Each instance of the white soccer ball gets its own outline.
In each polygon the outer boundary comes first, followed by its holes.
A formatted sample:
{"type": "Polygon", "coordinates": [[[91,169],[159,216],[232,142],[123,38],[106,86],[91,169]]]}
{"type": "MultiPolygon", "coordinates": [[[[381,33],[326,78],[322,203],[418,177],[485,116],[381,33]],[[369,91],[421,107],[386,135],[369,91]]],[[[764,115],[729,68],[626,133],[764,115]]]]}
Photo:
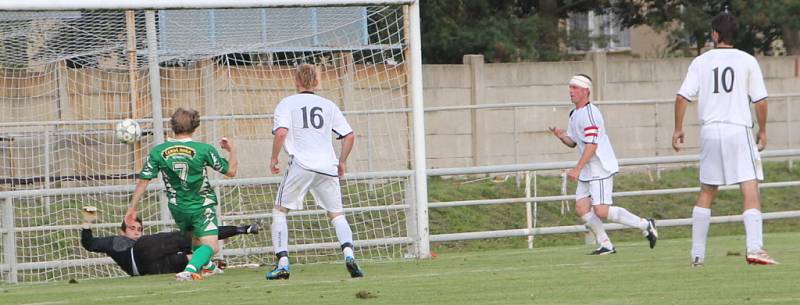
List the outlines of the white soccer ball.
{"type": "Polygon", "coordinates": [[[139,124],[135,121],[131,119],[126,119],[116,124],[115,133],[117,139],[122,142],[130,144],[138,140],[141,135],[141,128],[139,124]]]}

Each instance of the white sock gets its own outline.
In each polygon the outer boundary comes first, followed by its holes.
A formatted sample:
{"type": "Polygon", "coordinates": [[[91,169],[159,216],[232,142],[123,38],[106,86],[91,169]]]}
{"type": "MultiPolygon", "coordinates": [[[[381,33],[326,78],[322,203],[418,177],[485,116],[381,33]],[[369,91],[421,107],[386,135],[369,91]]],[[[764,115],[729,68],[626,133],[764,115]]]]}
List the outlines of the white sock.
{"type": "Polygon", "coordinates": [[[709,209],[695,206],[692,213],[692,245],[691,254],[692,260],[696,257],[700,257],[700,261],[704,261],[707,236],[710,224],[711,210],[709,209]]]}
{"type": "Polygon", "coordinates": [[[344,258],[350,257],[354,257],[354,252],[352,248],[350,247],[345,247],[343,250],[343,254],[344,258]]]}
{"type": "MultiPolygon", "coordinates": [[[[331,222],[334,227],[340,245],[347,243],[352,244],[353,240],[352,235],[352,231],[344,215],[340,215],[335,217],[331,222]]],[[[343,250],[343,254],[345,258],[349,256],[354,258],[353,249],[349,247],[345,247],[343,250]]]]}
{"type": "MultiPolygon", "coordinates": [[[[288,251],[288,233],[287,214],[277,210],[273,210],[271,229],[272,242],[274,249],[274,253],[279,253],[284,251],[288,251]]],[[[283,257],[279,261],[279,266],[283,266],[288,265],[288,258],[283,257]]]]}
{"type": "Polygon", "coordinates": [[[749,209],[743,212],[745,229],[746,233],[746,244],[748,252],[754,252],[762,249],[763,244],[762,227],[762,216],[761,212],[757,209],[749,209]]]}
{"type": "Polygon", "coordinates": [[[284,256],[279,259],[278,264],[279,267],[284,267],[289,265],[289,262],[288,257],[284,256]]]}
{"type": "Polygon", "coordinates": [[[597,241],[602,247],[609,249],[613,249],[613,245],[610,240],[604,229],[602,221],[593,211],[591,211],[580,217],[583,219],[590,231],[594,234],[597,241]]]}
{"type": "Polygon", "coordinates": [[[646,230],[648,227],[648,222],[644,219],[631,213],[627,210],[621,207],[611,206],[609,209],[608,217],[611,221],[632,227],[637,228],[641,230],[646,230]]]}

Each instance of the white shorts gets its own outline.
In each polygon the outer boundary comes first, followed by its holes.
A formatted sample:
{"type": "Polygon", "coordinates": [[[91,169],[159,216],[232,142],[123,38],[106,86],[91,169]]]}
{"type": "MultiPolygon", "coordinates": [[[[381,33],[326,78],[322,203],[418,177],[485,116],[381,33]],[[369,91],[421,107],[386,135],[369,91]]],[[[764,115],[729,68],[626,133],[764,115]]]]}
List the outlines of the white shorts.
{"type": "Polygon", "coordinates": [[[307,193],[310,191],[317,205],[329,212],[340,213],[343,211],[341,192],[338,177],[331,176],[307,170],[294,163],[290,163],[285,173],[277,194],[275,202],[277,206],[281,206],[291,210],[301,210],[307,193]]]}
{"type": "Polygon", "coordinates": [[[602,179],[587,181],[577,181],[576,197],[576,201],[587,197],[591,197],[592,205],[606,204],[610,205],[613,204],[612,196],[613,188],[613,176],[609,176],[609,177],[602,179]]]}
{"type": "Polygon", "coordinates": [[[763,173],[760,155],[750,128],[744,126],[721,123],[713,123],[701,126],[700,137],[700,163],[699,178],[701,183],[709,185],[729,185],[751,180],[763,180],[763,173]]]}

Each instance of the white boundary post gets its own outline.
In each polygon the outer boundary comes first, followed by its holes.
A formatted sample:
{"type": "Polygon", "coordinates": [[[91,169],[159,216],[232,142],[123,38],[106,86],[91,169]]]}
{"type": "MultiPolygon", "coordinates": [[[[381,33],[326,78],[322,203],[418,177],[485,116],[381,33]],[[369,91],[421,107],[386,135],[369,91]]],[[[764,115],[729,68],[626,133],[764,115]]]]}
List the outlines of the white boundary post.
{"type": "MultiPolygon", "coordinates": [[[[155,11],[151,10],[145,11],[146,23],[146,32],[148,51],[148,67],[150,86],[150,93],[152,106],[154,145],[160,144],[164,142],[164,138],[163,119],[161,97],[160,72],[158,54],[158,43],[156,30],[155,11]]],[[[163,221],[167,221],[171,219],[171,214],[169,211],[166,196],[162,191],[158,196],[160,209],[159,220],[163,221]]],[[[161,230],[168,230],[170,226],[164,225],[161,230]]]]}
{"type": "MultiPolygon", "coordinates": [[[[526,227],[531,233],[533,228],[532,209],[532,204],[529,200],[525,202],[526,208],[526,227]]],[[[531,175],[530,171],[526,171],[524,175],[525,185],[525,194],[527,198],[532,197],[531,190],[531,175]]],[[[533,248],[533,244],[534,238],[532,234],[528,236],[527,241],[528,248],[531,249],[533,248]]]]}
{"type": "Polygon", "coordinates": [[[414,239],[418,258],[430,258],[430,247],[428,219],[427,176],[423,98],[421,48],[420,20],[419,1],[416,1],[409,6],[410,19],[409,34],[410,39],[409,43],[411,52],[410,69],[411,73],[410,78],[411,82],[409,89],[412,102],[414,153],[414,183],[416,194],[415,206],[417,221],[417,235],[414,239]]]}
{"type": "Polygon", "coordinates": [[[417,222],[417,216],[416,205],[414,205],[416,193],[414,185],[414,177],[408,176],[406,182],[404,196],[404,203],[408,206],[406,218],[407,237],[412,240],[412,247],[408,249],[406,254],[404,254],[404,258],[414,258],[418,257],[418,248],[416,244],[418,234],[417,231],[418,227],[417,222]]]}
{"type": "Polygon", "coordinates": [[[4,200],[3,209],[2,226],[5,231],[5,235],[3,240],[4,258],[4,262],[7,267],[6,269],[7,273],[7,277],[6,281],[9,283],[18,283],[18,277],[16,261],[16,253],[15,228],[14,217],[13,202],[11,197],[9,197],[4,200]]]}
{"type": "Polygon", "coordinates": [[[199,9],[232,8],[273,7],[302,7],[325,6],[367,6],[376,4],[385,5],[394,5],[417,3],[413,0],[293,0],[227,0],[223,1],[215,0],[194,0],[190,1],[182,0],[28,0],[24,1],[0,1],[0,11],[47,11],[70,10],[137,9],[199,9]]]}

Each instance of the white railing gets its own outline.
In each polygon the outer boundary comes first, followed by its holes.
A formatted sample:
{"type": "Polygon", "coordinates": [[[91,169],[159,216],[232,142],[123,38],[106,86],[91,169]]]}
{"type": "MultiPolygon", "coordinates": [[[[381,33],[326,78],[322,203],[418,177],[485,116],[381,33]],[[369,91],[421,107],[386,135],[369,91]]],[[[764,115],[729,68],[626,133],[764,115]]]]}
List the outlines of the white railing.
{"type": "MultiPolygon", "coordinates": [[[[40,262],[16,263],[15,234],[28,231],[77,229],[79,225],[27,227],[14,227],[14,199],[35,196],[52,196],[70,194],[130,192],[134,186],[109,186],[103,187],[38,190],[0,192],[0,199],[3,199],[3,225],[0,232],[4,237],[3,242],[4,261],[0,266],[0,272],[5,272],[7,281],[15,283],[17,270],[31,270],[69,266],[83,266],[114,263],[109,259],[44,261],[40,262]]],[[[584,226],[535,227],[537,214],[528,212],[529,221],[527,227],[519,229],[427,235],[425,238],[435,242],[506,237],[532,237],[536,235],[587,232],[584,226]]],[[[574,162],[539,163],[462,168],[432,169],[427,171],[427,176],[465,175],[556,170],[573,167],[574,162]]],[[[558,196],[530,196],[519,198],[510,198],[440,202],[430,203],[428,208],[442,208],[462,206],[510,204],[524,203],[528,205],[549,202],[559,202],[565,200],[572,200],[574,196],[565,194],[558,196]]],[[[625,159],[620,160],[621,166],[651,165],[677,163],[698,162],[698,156],[694,155],[625,159]]],[[[405,178],[410,184],[414,179],[413,170],[355,174],[348,174],[345,179],[387,178],[405,178]]],[[[672,189],[644,190],[624,192],[615,192],[614,197],[676,194],[697,192],[699,188],[674,188],[672,189]]],[[[408,245],[420,240],[420,236],[411,233],[407,236],[357,241],[364,246],[374,245],[401,244],[408,245]]],[[[225,186],[271,184],[279,182],[278,177],[264,178],[236,179],[213,181],[215,185],[225,186]]],[[[242,255],[272,253],[271,247],[252,247],[248,248],[225,248],[223,255],[242,255]]],[[[349,209],[348,212],[363,211],[377,209],[402,209],[410,216],[415,206],[412,195],[405,204],[349,209]]],[[[794,158],[800,156],[800,149],[766,151],[762,153],[762,158],[794,158]]],[[[271,213],[260,213],[231,216],[220,216],[221,221],[245,219],[271,219],[271,213]]],[[[800,211],[783,211],[764,214],[764,219],[800,218],[800,211]]],[[[289,249],[295,251],[334,248],[338,245],[332,243],[320,243],[295,246],[289,249]]],[[[761,184],[760,188],[787,187],[800,187],[800,181],[785,181],[761,184]]],[[[667,219],[658,221],[660,226],[683,226],[691,224],[690,219],[667,219]]],[[[741,222],[741,216],[713,216],[712,223],[741,222]]],[[[303,211],[289,215],[291,217],[324,213],[324,211],[303,211]]],[[[94,228],[107,228],[119,226],[115,223],[96,224],[94,228]]],[[[622,229],[621,225],[609,224],[605,226],[609,230],[622,229]]],[[[150,189],[159,190],[163,185],[153,184],[150,189]]],[[[729,186],[720,189],[727,190],[736,188],[729,186]]],[[[147,224],[161,224],[161,222],[147,222],[147,224]]],[[[534,187],[528,183],[525,188],[534,187]]]]}

